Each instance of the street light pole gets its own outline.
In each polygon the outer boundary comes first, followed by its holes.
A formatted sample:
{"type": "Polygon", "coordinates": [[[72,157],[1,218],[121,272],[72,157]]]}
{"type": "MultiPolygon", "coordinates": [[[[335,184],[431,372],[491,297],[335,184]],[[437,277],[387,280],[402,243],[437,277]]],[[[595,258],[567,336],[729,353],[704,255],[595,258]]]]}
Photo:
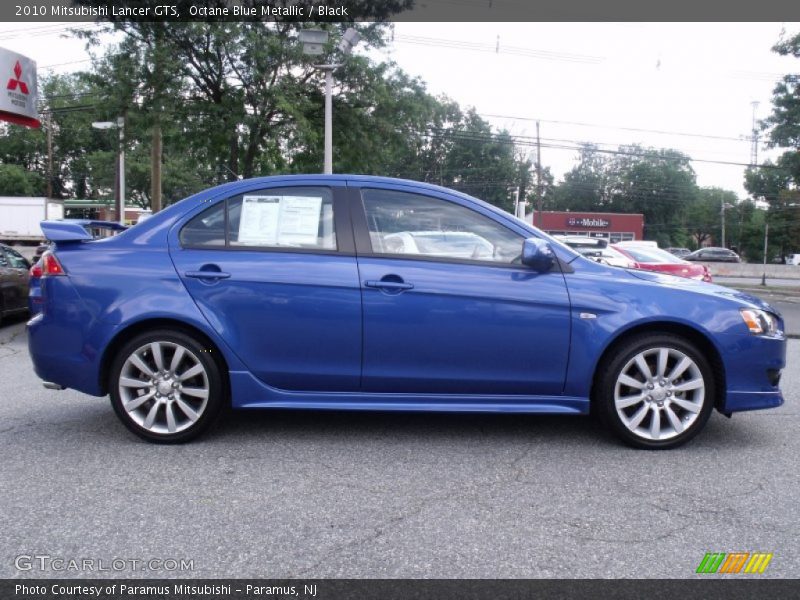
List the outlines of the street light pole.
{"type": "MultiPolygon", "coordinates": [[[[314,66],[315,68],[325,72],[324,141],[324,161],[323,174],[332,174],[333,170],[332,159],[333,148],[332,139],[332,101],[333,71],[343,64],[323,64],[314,66]]],[[[300,30],[299,37],[303,47],[303,53],[309,55],[318,55],[323,54],[325,45],[328,41],[328,32],[314,29],[300,30]]],[[[345,55],[349,55],[354,47],[360,40],[360,35],[354,28],[348,28],[342,37],[338,49],[345,55]]]]}
{"type": "Polygon", "coordinates": [[[121,224],[125,225],[125,206],[126,208],[125,193],[126,189],[125,184],[125,162],[124,139],[124,117],[118,117],[117,122],[117,126],[119,133],[119,184],[120,188],[119,195],[119,207],[118,220],[121,224]]]}
{"type": "Polygon", "coordinates": [[[125,180],[124,151],[124,130],[125,118],[121,116],[115,121],[92,122],[92,128],[103,130],[117,128],[119,133],[118,163],[119,175],[119,189],[115,199],[117,216],[117,219],[120,224],[125,224],[125,180]]]}
{"type": "Polygon", "coordinates": [[[732,205],[722,200],[721,207],[721,247],[726,248],[726,225],[725,212],[726,208],[732,208],[732,205]]]}
{"type": "Polygon", "coordinates": [[[324,174],[332,174],[332,154],[333,150],[332,145],[332,97],[333,75],[333,70],[340,65],[322,65],[318,67],[325,72],[325,118],[324,141],[324,174]]]}

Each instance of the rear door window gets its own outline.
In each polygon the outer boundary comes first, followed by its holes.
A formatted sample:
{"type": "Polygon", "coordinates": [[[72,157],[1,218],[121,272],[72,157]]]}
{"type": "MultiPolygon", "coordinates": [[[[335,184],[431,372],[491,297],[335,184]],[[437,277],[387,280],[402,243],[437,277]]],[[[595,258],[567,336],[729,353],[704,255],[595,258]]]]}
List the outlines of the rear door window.
{"type": "Polygon", "coordinates": [[[333,196],[330,189],[319,187],[297,187],[260,190],[238,195],[220,202],[191,219],[183,228],[180,235],[181,244],[185,247],[221,246],[226,247],[245,247],[271,249],[287,248],[315,250],[337,250],[333,196]]]}

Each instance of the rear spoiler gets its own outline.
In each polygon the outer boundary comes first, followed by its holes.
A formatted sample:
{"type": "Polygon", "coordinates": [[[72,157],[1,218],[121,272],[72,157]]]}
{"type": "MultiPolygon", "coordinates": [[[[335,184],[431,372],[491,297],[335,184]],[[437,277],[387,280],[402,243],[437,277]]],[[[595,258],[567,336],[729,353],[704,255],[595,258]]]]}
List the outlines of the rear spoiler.
{"type": "Polygon", "coordinates": [[[89,228],[106,229],[117,231],[125,231],[128,227],[117,222],[82,219],[68,219],[70,220],[50,221],[42,221],[40,225],[45,238],[50,241],[57,243],[90,241],[95,239],[88,230],[89,228]]]}

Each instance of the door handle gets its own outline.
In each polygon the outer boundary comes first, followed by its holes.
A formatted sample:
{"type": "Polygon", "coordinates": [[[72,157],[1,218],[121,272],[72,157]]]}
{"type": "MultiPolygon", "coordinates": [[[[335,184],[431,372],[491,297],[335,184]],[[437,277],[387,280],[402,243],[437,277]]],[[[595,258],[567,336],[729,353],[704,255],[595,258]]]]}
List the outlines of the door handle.
{"type": "Polygon", "coordinates": [[[230,273],[218,271],[209,271],[202,270],[198,271],[188,271],[184,273],[185,277],[200,279],[226,279],[231,277],[230,273]]]}
{"type": "Polygon", "coordinates": [[[413,289],[413,284],[400,281],[371,280],[367,280],[363,283],[366,287],[375,288],[393,291],[396,291],[413,289]]]}

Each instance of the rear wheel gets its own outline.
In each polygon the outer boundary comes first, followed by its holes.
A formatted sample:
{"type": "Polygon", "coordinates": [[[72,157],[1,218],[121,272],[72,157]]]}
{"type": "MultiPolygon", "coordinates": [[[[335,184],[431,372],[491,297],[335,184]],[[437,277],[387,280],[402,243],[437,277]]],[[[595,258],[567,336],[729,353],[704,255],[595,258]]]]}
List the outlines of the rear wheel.
{"type": "Polygon", "coordinates": [[[713,408],[715,393],[715,382],[709,362],[693,344],[681,337],[665,334],[648,334],[625,341],[603,367],[596,398],[600,414],[606,423],[619,437],[632,446],[648,449],[664,449],[676,447],[690,440],[703,428],[713,408]]]}
{"type": "Polygon", "coordinates": [[[164,330],[138,335],[120,349],[115,358],[111,368],[109,386],[113,408],[124,424],[132,431],[146,440],[163,443],[179,443],[195,438],[207,429],[217,418],[224,403],[224,387],[220,368],[208,348],[192,337],[180,331],[164,330]]]}

